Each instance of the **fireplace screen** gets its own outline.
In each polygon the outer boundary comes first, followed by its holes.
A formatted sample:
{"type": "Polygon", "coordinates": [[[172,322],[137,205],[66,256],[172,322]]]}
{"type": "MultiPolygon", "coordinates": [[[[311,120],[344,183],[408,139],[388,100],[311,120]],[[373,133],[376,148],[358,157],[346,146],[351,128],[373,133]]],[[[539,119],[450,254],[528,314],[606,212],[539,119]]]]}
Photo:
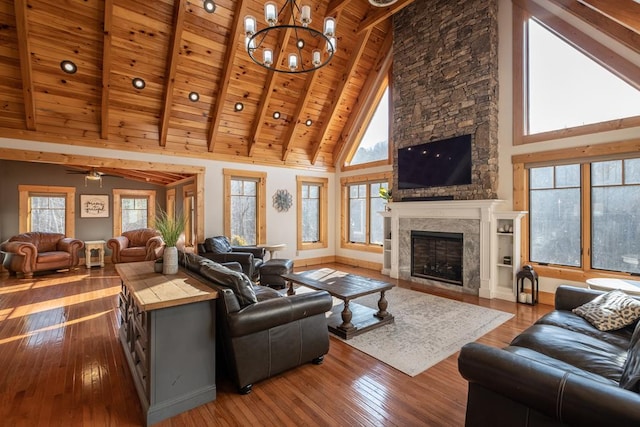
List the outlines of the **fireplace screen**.
{"type": "Polygon", "coordinates": [[[452,233],[417,231],[411,231],[411,275],[417,277],[431,279],[462,286],[463,270],[463,233],[452,233]]]}

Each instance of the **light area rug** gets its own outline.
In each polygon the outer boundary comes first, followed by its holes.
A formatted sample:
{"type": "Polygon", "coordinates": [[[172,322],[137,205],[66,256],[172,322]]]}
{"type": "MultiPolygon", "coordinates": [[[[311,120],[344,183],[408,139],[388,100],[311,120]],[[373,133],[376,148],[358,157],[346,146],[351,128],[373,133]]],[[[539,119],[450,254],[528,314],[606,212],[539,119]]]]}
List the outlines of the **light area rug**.
{"type": "MultiPolygon", "coordinates": [[[[513,314],[478,306],[407,289],[396,287],[385,293],[388,304],[388,311],[395,317],[395,322],[356,336],[344,342],[410,376],[415,376],[458,351],[464,344],[474,341],[513,317],[513,314]]],[[[376,309],[380,294],[376,293],[353,300],[353,302],[376,309]]],[[[342,303],[334,298],[334,302],[342,303]]]]}

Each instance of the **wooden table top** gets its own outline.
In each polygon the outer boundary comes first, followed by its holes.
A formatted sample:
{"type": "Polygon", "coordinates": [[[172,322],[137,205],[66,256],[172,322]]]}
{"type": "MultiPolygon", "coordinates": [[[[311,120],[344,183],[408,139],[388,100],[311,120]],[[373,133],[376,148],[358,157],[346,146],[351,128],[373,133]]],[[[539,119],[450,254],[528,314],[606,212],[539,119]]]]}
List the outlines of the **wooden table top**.
{"type": "Polygon", "coordinates": [[[364,277],[327,268],[306,271],[298,273],[284,274],[282,277],[295,283],[315,289],[328,291],[333,296],[343,299],[349,299],[356,298],[376,292],[392,289],[395,285],[390,283],[364,277]]]}
{"type": "Polygon", "coordinates": [[[153,260],[152,261],[138,262],[116,264],[115,268],[125,285],[129,290],[141,310],[148,311],[171,307],[201,301],[217,299],[217,291],[181,270],[175,275],[165,275],[154,272],[153,260]]]}

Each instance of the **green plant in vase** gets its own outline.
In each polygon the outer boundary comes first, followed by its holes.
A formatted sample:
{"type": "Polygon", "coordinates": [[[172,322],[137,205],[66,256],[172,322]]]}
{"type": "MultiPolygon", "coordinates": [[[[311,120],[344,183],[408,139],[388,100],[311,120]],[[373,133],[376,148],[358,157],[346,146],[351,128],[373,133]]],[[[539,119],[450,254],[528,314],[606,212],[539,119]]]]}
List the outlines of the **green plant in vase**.
{"type": "Polygon", "coordinates": [[[392,200],[392,191],[393,190],[382,187],[379,190],[379,196],[383,199],[385,200],[385,210],[388,210],[387,203],[392,200]]]}
{"type": "Polygon", "coordinates": [[[155,229],[161,234],[165,244],[163,255],[163,274],[176,274],[178,270],[178,263],[177,244],[181,237],[186,225],[186,219],[182,214],[170,215],[162,209],[159,209],[159,213],[156,217],[154,225],[155,229]]]}

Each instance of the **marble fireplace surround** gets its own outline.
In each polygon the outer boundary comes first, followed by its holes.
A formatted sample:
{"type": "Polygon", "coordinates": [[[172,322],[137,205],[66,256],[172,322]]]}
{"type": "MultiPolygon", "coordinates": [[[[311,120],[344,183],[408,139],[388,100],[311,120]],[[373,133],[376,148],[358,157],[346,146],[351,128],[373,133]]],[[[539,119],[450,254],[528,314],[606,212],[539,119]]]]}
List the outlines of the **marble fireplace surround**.
{"type": "Polygon", "coordinates": [[[391,216],[391,255],[390,276],[419,283],[430,284],[461,292],[468,293],[490,298],[492,285],[491,270],[491,258],[494,242],[492,230],[494,213],[503,202],[499,200],[453,200],[455,201],[395,202],[389,204],[391,216]],[[411,230],[463,233],[463,286],[452,285],[440,281],[415,277],[411,276],[411,230]]]}

